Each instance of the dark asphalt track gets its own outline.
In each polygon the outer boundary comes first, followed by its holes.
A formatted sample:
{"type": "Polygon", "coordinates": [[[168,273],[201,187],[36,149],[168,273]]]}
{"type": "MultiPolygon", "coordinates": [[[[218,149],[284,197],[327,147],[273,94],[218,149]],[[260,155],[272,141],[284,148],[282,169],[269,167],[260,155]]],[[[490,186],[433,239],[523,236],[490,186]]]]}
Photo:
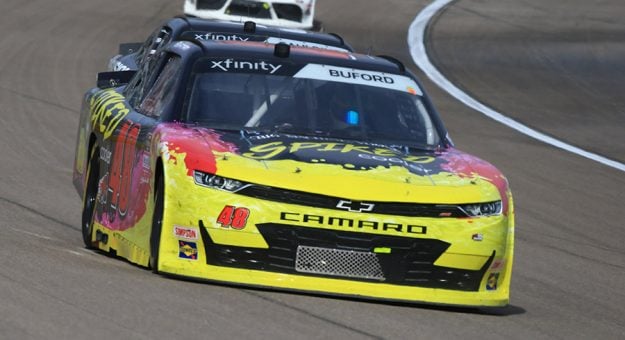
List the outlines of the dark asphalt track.
{"type": "MultiPolygon", "coordinates": [[[[462,106],[428,81],[422,78],[459,148],[493,162],[508,176],[515,196],[517,219],[515,263],[511,306],[492,310],[462,309],[386,304],[244,289],[167,279],[122,261],[83,249],[79,227],[81,203],[70,182],[81,95],[95,83],[95,73],[105,69],[108,57],[116,52],[118,42],[141,41],[161,20],[180,13],[182,1],[6,0],[0,1],[0,267],[0,339],[80,339],[335,338],[342,339],[383,338],[395,339],[436,338],[488,339],[503,338],[625,338],[625,173],[529,139],[462,106]]],[[[451,79],[480,100],[530,126],[613,159],[625,160],[625,4],[620,0],[588,1],[520,0],[460,0],[437,17],[428,37],[432,60],[451,79]]],[[[414,69],[406,46],[407,27],[427,1],[319,0],[318,15],[328,31],[339,32],[359,50],[394,55],[414,69]]]]}

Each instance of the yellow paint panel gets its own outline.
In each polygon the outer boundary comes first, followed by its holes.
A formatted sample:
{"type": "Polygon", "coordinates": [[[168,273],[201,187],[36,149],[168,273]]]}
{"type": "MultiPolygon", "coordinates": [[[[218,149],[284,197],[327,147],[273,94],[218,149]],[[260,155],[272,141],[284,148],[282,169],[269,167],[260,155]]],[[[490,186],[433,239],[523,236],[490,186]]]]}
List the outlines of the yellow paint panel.
{"type": "Polygon", "coordinates": [[[254,233],[244,232],[238,231],[234,231],[230,229],[216,229],[208,228],[208,232],[210,236],[214,243],[223,245],[246,246],[244,247],[259,248],[268,249],[269,247],[265,240],[260,234],[254,233]]]}

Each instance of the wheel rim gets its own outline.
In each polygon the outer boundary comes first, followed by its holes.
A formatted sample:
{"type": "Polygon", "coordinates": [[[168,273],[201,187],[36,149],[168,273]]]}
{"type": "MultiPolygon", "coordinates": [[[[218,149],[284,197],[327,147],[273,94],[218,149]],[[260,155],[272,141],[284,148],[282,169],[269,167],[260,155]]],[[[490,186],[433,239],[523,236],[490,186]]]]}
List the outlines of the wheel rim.
{"type": "Polygon", "coordinates": [[[84,243],[87,248],[93,248],[92,239],[91,241],[93,226],[93,220],[97,195],[98,173],[97,162],[94,157],[95,153],[95,147],[90,159],[87,171],[88,178],[84,204],[82,218],[82,234],[84,243]]]}

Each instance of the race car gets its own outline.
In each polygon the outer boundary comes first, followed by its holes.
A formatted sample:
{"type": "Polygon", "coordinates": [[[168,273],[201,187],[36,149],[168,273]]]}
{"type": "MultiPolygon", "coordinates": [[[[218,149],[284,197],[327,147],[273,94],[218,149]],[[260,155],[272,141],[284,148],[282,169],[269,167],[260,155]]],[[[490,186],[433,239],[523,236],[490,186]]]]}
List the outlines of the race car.
{"type": "Polygon", "coordinates": [[[508,304],[512,269],[514,234],[513,200],[507,180],[494,166],[485,161],[456,149],[425,91],[415,77],[393,58],[266,43],[188,40],[171,43],[157,55],[151,68],[140,68],[127,84],[119,86],[127,72],[100,73],[98,85],[85,94],[80,118],[72,181],[83,200],[82,235],[86,247],[111,253],[165,275],[214,282],[371,299],[471,306],[500,306],[508,304]]]}
{"type": "Polygon", "coordinates": [[[267,0],[263,1],[247,0],[185,0],[184,5],[184,14],[209,19],[231,20],[239,22],[248,20],[252,20],[262,24],[267,25],[310,30],[320,30],[320,24],[314,20],[315,8],[316,0],[267,0]]]}
{"type": "Polygon", "coordinates": [[[341,51],[353,51],[352,47],[338,35],[333,33],[322,33],[265,26],[257,24],[253,21],[241,22],[232,22],[191,18],[180,16],[169,19],[160,26],[142,43],[122,43],[119,47],[119,53],[109,60],[108,69],[113,71],[135,70],[172,41],[183,39],[238,41],[242,42],[251,41],[263,42],[271,44],[284,43],[295,46],[301,46],[341,51]]]}

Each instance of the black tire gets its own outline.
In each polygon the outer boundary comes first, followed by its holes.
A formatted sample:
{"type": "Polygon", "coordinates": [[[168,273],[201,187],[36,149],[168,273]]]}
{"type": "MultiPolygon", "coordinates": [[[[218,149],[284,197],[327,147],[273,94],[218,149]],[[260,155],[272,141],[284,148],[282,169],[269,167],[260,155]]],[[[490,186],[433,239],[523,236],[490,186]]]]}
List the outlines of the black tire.
{"type": "Polygon", "coordinates": [[[91,151],[87,168],[87,181],[83,206],[81,228],[84,245],[88,249],[95,249],[94,243],[92,242],[93,228],[93,222],[95,211],[95,207],[97,198],[99,178],[99,166],[97,154],[98,148],[94,146],[91,151]]]}
{"type": "Polygon", "coordinates": [[[156,178],[155,183],[154,204],[154,208],[152,222],[152,228],[150,236],[150,258],[149,263],[150,267],[154,273],[158,273],[159,271],[158,265],[162,224],[164,204],[164,180],[162,175],[156,178]]]}

